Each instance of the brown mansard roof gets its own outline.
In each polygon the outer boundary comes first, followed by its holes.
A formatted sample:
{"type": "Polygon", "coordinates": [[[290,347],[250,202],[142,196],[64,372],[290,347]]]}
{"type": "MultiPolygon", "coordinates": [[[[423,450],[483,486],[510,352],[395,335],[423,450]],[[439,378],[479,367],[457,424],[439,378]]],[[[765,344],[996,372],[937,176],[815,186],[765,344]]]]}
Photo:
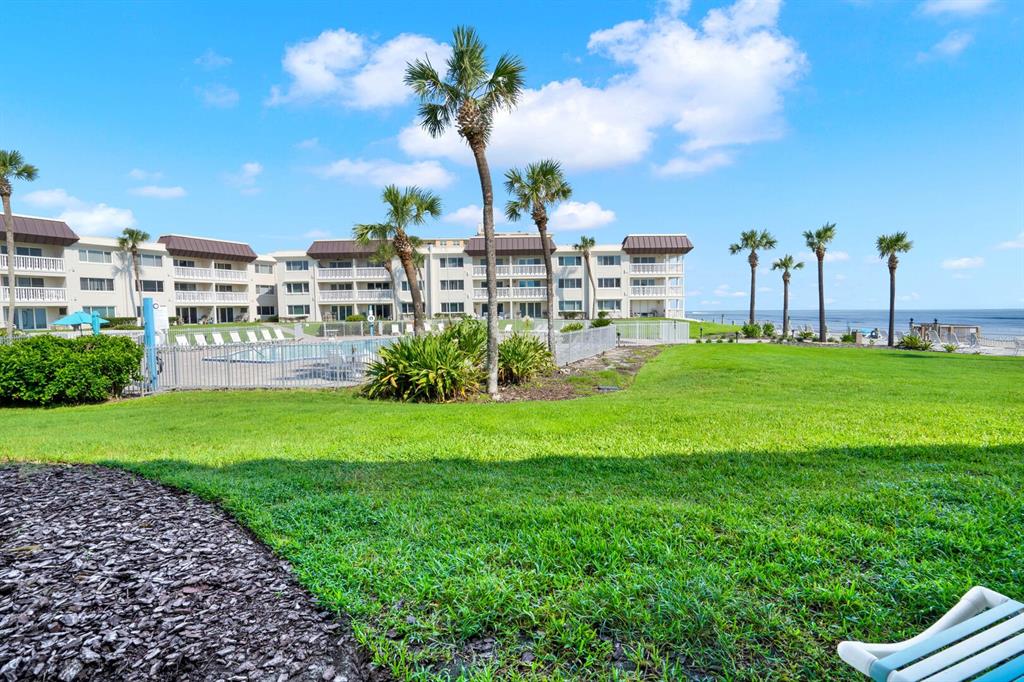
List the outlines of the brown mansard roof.
{"type": "MultiPolygon", "coordinates": [[[[13,215],[12,224],[15,241],[40,244],[50,244],[68,246],[78,241],[79,237],[62,221],[50,219],[13,215]]],[[[0,238],[6,238],[4,219],[0,218],[0,238]]]]}
{"type": "MultiPolygon", "coordinates": [[[[498,256],[535,255],[543,252],[540,236],[516,235],[496,235],[495,251],[498,256]]],[[[469,239],[464,248],[465,253],[471,256],[482,256],[486,255],[484,237],[477,236],[469,239]]],[[[555,244],[549,236],[547,250],[549,254],[555,251],[555,244]]]]}
{"type": "Polygon", "coordinates": [[[176,256],[250,262],[258,257],[249,244],[176,235],[163,235],[157,241],[165,245],[169,254],[176,256]]]}
{"type": "Polygon", "coordinates": [[[336,258],[351,258],[366,257],[375,253],[379,245],[378,241],[373,241],[367,244],[363,244],[355,240],[319,240],[313,242],[307,250],[307,255],[311,258],[319,260],[326,260],[336,258]]]}
{"type": "Polygon", "coordinates": [[[671,253],[686,254],[695,247],[686,235],[629,235],[623,240],[622,247],[623,251],[630,254],[658,254],[671,253]]]}

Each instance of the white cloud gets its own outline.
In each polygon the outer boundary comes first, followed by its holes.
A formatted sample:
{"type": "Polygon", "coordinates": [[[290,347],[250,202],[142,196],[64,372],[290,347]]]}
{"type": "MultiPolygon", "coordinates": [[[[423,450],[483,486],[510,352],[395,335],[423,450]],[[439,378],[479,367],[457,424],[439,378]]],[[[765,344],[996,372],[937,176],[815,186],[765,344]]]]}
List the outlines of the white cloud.
{"type": "Polygon", "coordinates": [[[714,295],[720,297],[734,297],[736,298],[749,296],[747,291],[733,290],[728,284],[720,284],[713,292],[714,295]]]}
{"type": "Polygon", "coordinates": [[[103,203],[91,204],[69,194],[63,189],[34,191],[25,195],[22,200],[40,207],[60,210],[59,214],[53,217],[66,223],[77,233],[88,236],[116,234],[126,227],[133,227],[136,223],[132,210],[113,207],[103,203]]]}
{"type": "Polygon", "coordinates": [[[180,198],[186,196],[186,192],[184,188],[180,186],[166,186],[148,185],[128,190],[134,195],[143,197],[161,199],[167,199],[180,198]]]}
{"type": "MultiPolygon", "coordinates": [[[[649,20],[628,21],[590,35],[588,50],[606,57],[621,68],[605,85],[588,85],[577,79],[550,82],[536,89],[526,88],[514,113],[497,113],[488,151],[493,163],[511,165],[525,158],[554,156],[573,169],[610,167],[640,161],[651,150],[657,137],[670,128],[679,138],[679,154],[656,170],[663,174],[692,174],[723,166],[732,159],[723,148],[779,138],[786,128],[782,119],[783,93],[792,87],[806,69],[806,58],[793,40],[782,35],[777,29],[778,1],[740,0],[726,10],[712,10],[696,28],[666,13],[649,20]]],[[[399,134],[400,147],[413,156],[451,158],[469,164],[473,160],[464,143],[453,130],[435,141],[414,121],[399,134]]]]}
{"type": "Polygon", "coordinates": [[[240,193],[247,195],[252,195],[257,194],[262,191],[257,185],[258,178],[262,173],[264,169],[262,165],[258,162],[247,162],[242,164],[238,172],[225,174],[224,179],[230,185],[239,189],[240,193]]]}
{"type": "MultiPolygon", "coordinates": [[[[825,263],[842,262],[848,261],[850,257],[848,252],[840,250],[826,250],[824,259],[825,263]]],[[[807,252],[800,258],[809,264],[816,264],[817,256],[812,252],[807,252]]],[[[877,259],[868,260],[866,257],[864,262],[872,262],[877,259]]]]}
{"type": "Polygon", "coordinates": [[[995,6],[995,0],[924,0],[918,7],[919,13],[929,16],[972,16],[986,11],[995,6]]]}
{"type": "Polygon", "coordinates": [[[163,173],[158,171],[154,172],[144,170],[139,168],[135,168],[128,172],[128,177],[135,180],[142,181],[153,181],[161,179],[163,177],[163,173]]]}
{"type": "Polygon", "coordinates": [[[216,83],[196,88],[197,95],[206,106],[217,108],[231,108],[238,104],[240,97],[238,91],[225,85],[216,83]]]}
{"type": "Polygon", "coordinates": [[[402,163],[384,159],[372,159],[368,160],[343,158],[316,170],[317,174],[325,178],[340,178],[348,182],[359,182],[381,187],[390,184],[402,186],[414,185],[422,187],[439,188],[447,186],[454,180],[454,176],[435,160],[407,163],[402,163]]]}
{"type": "Polygon", "coordinates": [[[952,59],[956,57],[969,47],[973,41],[973,34],[966,31],[956,30],[950,32],[941,40],[934,45],[927,51],[917,53],[917,61],[921,63],[931,61],[937,59],[952,59]]]}
{"type": "Polygon", "coordinates": [[[378,46],[372,46],[364,36],[342,29],[324,31],[317,38],[286,47],[281,66],[292,79],[286,90],[274,85],[266,104],[273,106],[294,102],[308,102],[326,98],[334,99],[352,108],[367,108],[391,106],[403,103],[412,97],[412,91],[402,82],[407,62],[427,55],[434,64],[442,64],[447,59],[449,48],[426,37],[413,34],[401,34],[378,46]]]}
{"type": "Polygon", "coordinates": [[[1024,249],[1024,232],[1018,234],[1016,238],[999,243],[996,248],[1001,250],[1024,249]]]}
{"type": "Polygon", "coordinates": [[[207,70],[214,70],[228,66],[234,61],[230,58],[219,54],[212,49],[207,49],[205,52],[194,60],[195,64],[207,70]]]}
{"type": "Polygon", "coordinates": [[[587,202],[567,201],[558,205],[551,215],[550,224],[552,231],[576,231],[600,228],[614,221],[616,217],[614,211],[602,208],[596,201],[587,202]]]}
{"type": "Polygon", "coordinates": [[[942,268],[947,269],[958,270],[978,268],[984,266],[984,258],[980,257],[963,257],[959,258],[946,259],[942,261],[942,268]]]}
{"type": "Polygon", "coordinates": [[[319,139],[316,137],[312,137],[301,141],[295,145],[296,148],[304,150],[308,150],[315,149],[319,147],[319,139]]]}

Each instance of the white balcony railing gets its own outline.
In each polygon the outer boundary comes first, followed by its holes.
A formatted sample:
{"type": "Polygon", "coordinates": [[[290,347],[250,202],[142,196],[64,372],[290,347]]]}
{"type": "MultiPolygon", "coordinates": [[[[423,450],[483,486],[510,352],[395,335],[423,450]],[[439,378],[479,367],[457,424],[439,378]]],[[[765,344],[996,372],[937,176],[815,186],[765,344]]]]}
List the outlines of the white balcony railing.
{"type": "MultiPolygon", "coordinates": [[[[14,289],[15,302],[63,304],[67,301],[66,289],[61,287],[16,287],[14,289]]],[[[10,300],[10,287],[3,287],[2,299],[5,303],[10,300]]]]}
{"type": "Polygon", "coordinates": [[[375,289],[354,289],[356,300],[365,301],[389,301],[393,300],[393,292],[389,289],[385,290],[375,289]]]}
{"type": "MultiPolygon", "coordinates": [[[[16,271],[47,272],[52,272],[59,273],[64,272],[65,267],[63,258],[14,255],[14,267],[16,271]]],[[[8,258],[6,254],[0,254],[0,269],[6,270],[8,267],[8,258]]]]}
{"type": "MultiPolygon", "coordinates": [[[[497,290],[497,296],[499,300],[544,300],[546,297],[546,288],[542,287],[499,287],[497,290]]],[[[484,288],[477,288],[473,290],[474,300],[487,300],[487,290],[484,288]]]]}
{"type": "Polygon", "coordinates": [[[661,263],[629,263],[629,273],[640,275],[678,275],[682,274],[682,263],[670,263],[665,262],[661,263]]]}
{"type": "Polygon", "coordinates": [[[384,267],[353,267],[351,268],[316,268],[315,274],[317,279],[322,280],[372,280],[389,279],[390,275],[384,267]]]}
{"type": "Polygon", "coordinates": [[[225,292],[199,291],[186,291],[176,290],[174,293],[175,302],[180,303],[198,303],[211,304],[216,302],[216,294],[225,292]]]}
{"type": "Polygon", "coordinates": [[[235,303],[244,304],[248,302],[248,295],[244,292],[215,292],[215,301],[218,303],[235,303]]]}
{"type": "MultiPolygon", "coordinates": [[[[517,276],[526,277],[544,277],[546,273],[545,267],[542,263],[538,265],[501,265],[497,266],[497,277],[513,277],[517,276]]],[[[476,264],[473,268],[473,276],[480,278],[486,277],[486,266],[476,264]]]]}
{"type": "Polygon", "coordinates": [[[247,280],[247,270],[234,270],[213,268],[213,271],[215,278],[220,280],[241,281],[247,280]]]}
{"type": "Polygon", "coordinates": [[[213,269],[209,268],[203,268],[174,266],[174,277],[181,279],[197,279],[208,280],[213,279],[213,269]]]}
{"type": "Polygon", "coordinates": [[[630,296],[641,298],[647,297],[660,298],[672,298],[682,296],[682,287],[664,286],[632,286],[630,289],[630,296]]]}
{"type": "Polygon", "coordinates": [[[320,300],[324,302],[355,301],[355,290],[325,290],[320,292],[320,300]]]}

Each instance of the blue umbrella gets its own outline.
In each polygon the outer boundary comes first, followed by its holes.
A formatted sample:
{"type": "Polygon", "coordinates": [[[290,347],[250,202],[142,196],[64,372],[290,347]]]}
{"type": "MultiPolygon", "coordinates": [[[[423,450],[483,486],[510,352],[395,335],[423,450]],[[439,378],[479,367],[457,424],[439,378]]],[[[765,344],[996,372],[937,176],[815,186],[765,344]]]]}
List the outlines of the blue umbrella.
{"type": "Polygon", "coordinates": [[[80,331],[82,325],[91,325],[94,335],[99,335],[99,328],[101,324],[109,324],[109,321],[100,317],[96,312],[88,313],[84,311],[78,311],[78,312],[67,315],[54,321],[52,325],[69,326],[76,327],[80,331]]]}

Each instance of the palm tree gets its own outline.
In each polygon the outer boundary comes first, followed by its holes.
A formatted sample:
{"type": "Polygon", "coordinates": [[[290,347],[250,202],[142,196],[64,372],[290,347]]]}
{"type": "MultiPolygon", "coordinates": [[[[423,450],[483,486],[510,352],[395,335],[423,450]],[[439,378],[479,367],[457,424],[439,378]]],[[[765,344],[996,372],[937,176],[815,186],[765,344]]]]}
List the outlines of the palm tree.
{"type": "Polygon", "coordinates": [[[898,232],[893,234],[878,236],[876,246],[880,259],[888,259],[888,267],[890,275],[889,318],[887,345],[891,347],[894,346],[896,273],[899,260],[896,254],[909,252],[913,246],[913,242],[909,240],[907,232],[898,232]]]}
{"type": "Polygon", "coordinates": [[[776,238],[767,231],[748,230],[741,233],[740,241],[729,246],[730,253],[734,255],[742,251],[749,251],[748,260],[751,270],[751,277],[749,311],[749,324],[755,324],[756,270],[759,263],[757,250],[769,250],[775,248],[777,242],[776,238]]]}
{"type": "Polygon", "coordinates": [[[539,232],[546,276],[546,292],[548,327],[547,333],[549,350],[555,353],[555,332],[554,328],[555,310],[555,298],[551,255],[548,249],[547,227],[548,223],[548,206],[569,199],[572,194],[572,188],[565,179],[559,162],[549,159],[530,164],[526,167],[525,172],[513,168],[506,172],[505,189],[512,197],[506,204],[506,217],[511,221],[516,221],[524,214],[529,213],[539,232]]]}
{"type": "Polygon", "coordinates": [[[124,228],[117,240],[119,249],[131,258],[132,268],[130,272],[134,274],[134,287],[129,281],[133,311],[133,316],[137,317],[137,308],[135,290],[141,290],[141,281],[139,255],[139,245],[151,239],[149,233],[135,228],[124,228]]]}
{"type": "Polygon", "coordinates": [[[593,270],[591,263],[591,250],[596,244],[596,238],[585,236],[581,236],[578,241],[573,247],[581,252],[584,260],[587,275],[590,287],[590,304],[588,313],[588,317],[593,318],[594,297],[596,296],[596,287],[594,283],[593,270]]]}
{"type": "Polygon", "coordinates": [[[804,265],[803,261],[798,261],[791,255],[787,254],[773,262],[772,266],[772,270],[782,270],[782,277],[784,288],[784,298],[782,328],[782,339],[788,338],[789,333],[789,288],[792,270],[803,269],[804,265]]]}
{"type": "Polygon", "coordinates": [[[414,311],[414,330],[417,335],[423,331],[423,314],[422,297],[418,285],[415,250],[419,239],[408,234],[407,230],[410,225],[423,225],[428,217],[438,217],[441,213],[441,202],[439,197],[432,192],[415,187],[406,187],[403,191],[394,185],[389,185],[382,191],[382,200],[388,208],[386,222],[374,224],[359,224],[353,227],[353,233],[357,241],[363,244],[369,244],[378,241],[390,242],[403,268],[410,287],[414,311]]]}
{"type": "Polygon", "coordinates": [[[21,154],[15,150],[0,150],[0,199],[2,199],[7,252],[8,294],[8,313],[6,323],[7,337],[12,339],[16,312],[15,285],[13,214],[11,208],[12,180],[34,181],[39,171],[35,166],[25,163],[21,154]]]}
{"type": "Polygon", "coordinates": [[[447,73],[443,79],[426,57],[407,65],[404,82],[421,98],[419,113],[422,125],[432,137],[438,137],[453,126],[469,146],[474,156],[482,192],[488,312],[487,389],[492,397],[497,395],[498,353],[497,289],[493,207],[493,189],[486,151],[495,112],[514,109],[522,90],[525,67],[517,57],[506,54],[500,56],[492,70],[488,66],[484,45],[473,28],[458,27],[453,30],[453,50],[447,61],[447,73]]]}
{"type": "MultiPolygon", "coordinates": [[[[397,322],[400,318],[400,301],[398,297],[398,285],[393,266],[393,260],[398,256],[391,241],[380,241],[376,250],[368,259],[372,263],[378,264],[387,271],[392,286],[394,311],[393,318],[397,322]]],[[[420,268],[426,258],[419,249],[422,244],[422,239],[411,235],[407,235],[413,247],[413,259],[418,277],[422,279],[420,268]]]]}
{"type": "Polygon", "coordinates": [[[825,317],[824,283],[823,266],[825,255],[828,247],[835,237],[836,231],[836,223],[826,223],[820,229],[813,231],[808,230],[803,233],[807,247],[814,253],[817,259],[818,271],[819,325],[819,341],[824,343],[827,339],[825,317]]]}

